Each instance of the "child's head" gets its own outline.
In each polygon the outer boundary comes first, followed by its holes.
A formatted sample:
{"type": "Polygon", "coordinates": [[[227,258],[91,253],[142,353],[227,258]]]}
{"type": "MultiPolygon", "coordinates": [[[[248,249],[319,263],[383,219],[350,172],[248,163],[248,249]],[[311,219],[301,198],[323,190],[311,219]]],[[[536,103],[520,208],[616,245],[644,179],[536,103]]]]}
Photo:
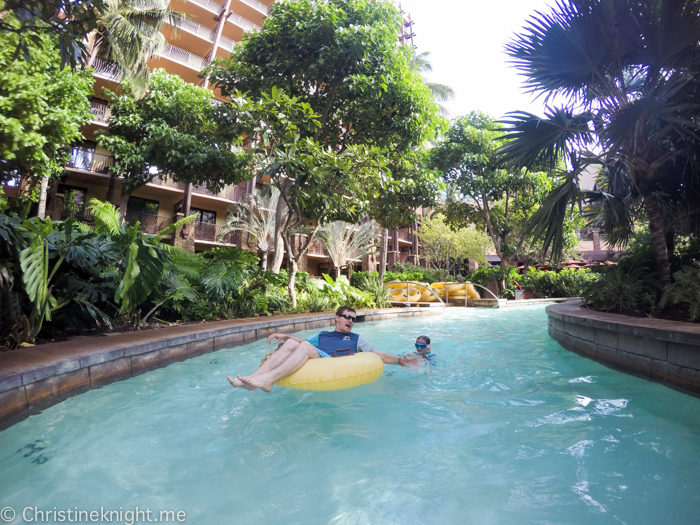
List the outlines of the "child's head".
{"type": "Polygon", "coordinates": [[[427,336],[419,336],[416,341],[416,350],[420,355],[424,355],[430,351],[430,338],[427,336]]]}

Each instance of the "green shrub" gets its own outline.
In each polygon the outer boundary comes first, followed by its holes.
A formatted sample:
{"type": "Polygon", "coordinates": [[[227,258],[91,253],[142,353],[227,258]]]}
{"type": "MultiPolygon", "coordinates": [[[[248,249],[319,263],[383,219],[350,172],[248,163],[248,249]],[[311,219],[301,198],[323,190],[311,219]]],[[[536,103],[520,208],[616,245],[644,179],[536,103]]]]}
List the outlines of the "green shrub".
{"type": "Polygon", "coordinates": [[[527,288],[533,291],[537,297],[547,298],[558,297],[578,297],[593,283],[598,281],[599,275],[586,268],[580,269],[564,269],[559,272],[530,269],[527,275],[520,276],[519,282],[523,288],[527,288]]]}
{"type": "Polygon", "coordinates": [[[679,307],[685,318],[689,318],[691,322],[696,322],[700,321],[700,268],[686,266],[681,270],[673,274],[674,282],[665,292],[660,302],[660,308],[679,307]]]}
{"type": "Polygon", "coordinates": [[[353,273],[353,286],[362,291],[369,293],[372,297],[377,308],[387,308],[391,306],[389,302],[390,296],[389,290],[385,288],[383,284],[379,279],[377,273],[370,274],[367,272],[362,272],[362,274],[356,278],[353,273]]]}
{"type": "Polygon", "coordinates": [[[613,311],[621,313],[635,313],[644,314],[653,312],[656,308],[657,289],[653,279],[653,275],[648,266],[625,264],[600,268],[600,280],[589,283],[582,295],[585,305],[593,309],[603,311],[613,311]]]}
{"type": "Polygon", "coordinates": [[[415,278],[410,279],[397,279],[399,280],[410,280],[427,283],[453,281],[454,277],[450,275],[448,271],[444,269],[425,268],[409,263],[395,263],[392,267],[392,272],[385,272],[385,281],[396,279],[387,279],[387,274],[397,275],[410,275],[415,278]]]}

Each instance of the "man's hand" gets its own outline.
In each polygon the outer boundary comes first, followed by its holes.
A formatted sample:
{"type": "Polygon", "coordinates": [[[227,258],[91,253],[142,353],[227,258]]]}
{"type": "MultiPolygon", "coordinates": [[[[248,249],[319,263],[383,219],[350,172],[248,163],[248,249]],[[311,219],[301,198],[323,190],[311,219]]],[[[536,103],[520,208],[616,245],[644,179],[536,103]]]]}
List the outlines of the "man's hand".
{"type": "Polygon", "coordinates": [[[425,361],[422,357],[415,354],[407,354],[403,356],[403,361],[406,366],[415,367],[421,367],[425,365],[425,361]]]}
{"type": "Polygon", "coordinates": [[[270,344],[278,344],[281,342],[286,342],[290,337],[289,335],[281,333],[272,333],[267,339],[267,343],[270,344]]]}

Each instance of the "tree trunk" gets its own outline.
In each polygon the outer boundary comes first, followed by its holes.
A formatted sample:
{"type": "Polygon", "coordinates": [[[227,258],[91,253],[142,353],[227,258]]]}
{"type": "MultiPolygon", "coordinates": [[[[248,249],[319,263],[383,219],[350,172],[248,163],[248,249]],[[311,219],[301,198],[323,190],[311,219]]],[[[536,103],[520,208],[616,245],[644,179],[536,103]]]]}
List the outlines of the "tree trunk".
{"type": "Polygon", "coordinates": [[[127,190],[123,188],[120,201],[119,214],[119,224],[121,225],[125,223],[128,204],[131,194],[134,190],[127,190]]]}
{"type": "Polygon", "coordinates": [[[297,300],[295,286],[295,281],[296,275],[298,271],[298,265],[296,260],[289,253],[288,258],[288,269],[289,279],[287,288],[289,297],[293,308],[297,308],[297,300]]]}
{"type": "Polygon", "coordinates": [[[651,194],[644,197],[644,206],[649,223],[649,228],[656,265],[656,270],[657,278],[664,288],[671,284],[670,264],[665,235],[664,220],[656,192],[651,194]]]}
{"type": "Polygon", "coordinates": [[[274,243],[274,251],[271,271],[277,274],[279,274],[281,267],[284,254],[284,241],[282,237],[282,225],[286,218],[283,213],[285,206],[284,200],[280,195],[276,208],[275,222],[274,243]]]}
{"type": "Polygon", "coordinates": [[[341,270],[340,266],[336,266],[335,268],[336,272],[335,271],[336,275],[335,274],[336,282],[338,278],[339,278],[341,270]]]}
{"type": "Polygon", "coordinates": [[[43,175],[41,179],[40,190],[40,194],[39,198],[37,216],[42,219],[45,218],[46,212],[46,204],[47,200],[48,186],[49,178],[43,175]]]}
{"type": "Polygon", "coordinates": [[[379,275],[379,279],[383,284],[385,270],[387,262],[388,240],[388,230],[382,227],[381,229],[380,252],[378,273],[379,275]]]}
{"type": "Polygon", "coordinates": [[[263,251],[262,253],[261,262],[262,270],[266,272],[268,264],[268,259],[269,251],[263,251]]]}

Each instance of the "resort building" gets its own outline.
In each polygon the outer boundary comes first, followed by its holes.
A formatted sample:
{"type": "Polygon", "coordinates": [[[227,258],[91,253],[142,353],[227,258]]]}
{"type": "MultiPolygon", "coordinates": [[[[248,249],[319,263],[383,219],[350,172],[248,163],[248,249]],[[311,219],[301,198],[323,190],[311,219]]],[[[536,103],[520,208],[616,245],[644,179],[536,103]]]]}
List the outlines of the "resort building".
{"type": "MultiPolygon", "coordinates": [[[[188,82],[212,89],[200,73],[216,57],[227,57],[246,31],[259,31],[274,0],[224,0],[222,5],[213,0],[172,0],[171,8],[187,13],[192,18],[183,22],[178,35],[167,25],[162,32],[168,41],[167,47],[149,63],[150,69],[163,68],[169,73],[178,75],[188,82]]],[[[198,214],[195,223],[174,234],[169,241],[194,252],[205,251],[216,246],[234,246],[250,248],[241,232],[229,233],[222,238],[221,234],[229,206],[257,189],[254,176],[250,181],[227,187],[216,194],[205,186],[196,186],[157,178],[134,192],[129,200],[126,219],[130,224],[139,221],[144,232],[154,233],[193,212],[198,214]]],[[[46,213],[56,220],[72,217],[90,222],[86,206],[92,197],[119,205],[122,183],[108,174],[114,158],[96,143],[96,133],[107,128],[110,111],[108,102],[102,98],[103,88],[116,90],[121,80],[113,65],[98,57],[94,63],[94,95],[90,101],[92,120],[83,128],[84,141],[73,146],[64,176],[49,188],[46,213]]],[[[389,232],[388,268],[395,262],[418,262],[418,238],[413,233],[418,225],[389,232]]],[[[333,267],[321,242],[312,245],[301,268],[314,275],[330,271],[333,267]]],[[[399,41],[412,45],[412,22],[407,18],[399,41]]],[[[365,269],[372,269],[375,263],[369,258],[362,262],[365,269]]],[[[225,100],[218,91],[214,90],[215,99],[225,100]]]]}

